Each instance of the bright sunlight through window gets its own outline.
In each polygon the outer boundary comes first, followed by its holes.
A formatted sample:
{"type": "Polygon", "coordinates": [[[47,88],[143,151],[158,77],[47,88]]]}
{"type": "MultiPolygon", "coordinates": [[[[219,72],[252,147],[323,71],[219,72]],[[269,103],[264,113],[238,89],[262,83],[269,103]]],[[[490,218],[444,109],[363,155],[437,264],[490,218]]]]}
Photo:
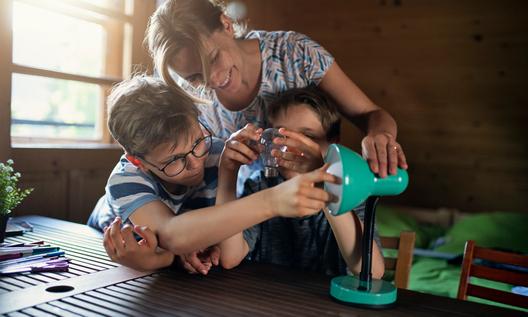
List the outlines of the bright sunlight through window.
{"type": "Polygon", "coordinates": [[[109,89],[114,82],[121,80],[130,70],[130,65],[126,65],[125,61],[129,61],[131,32],[133,21],[131,0],[99,0],[95,1],[73,0],[13,0],[12,22],[12,57],[11,136],[14,143],[55,143],[80,141],[89,142],[104,142],[104,124],[105,118],[104,101],[109,89]]]}

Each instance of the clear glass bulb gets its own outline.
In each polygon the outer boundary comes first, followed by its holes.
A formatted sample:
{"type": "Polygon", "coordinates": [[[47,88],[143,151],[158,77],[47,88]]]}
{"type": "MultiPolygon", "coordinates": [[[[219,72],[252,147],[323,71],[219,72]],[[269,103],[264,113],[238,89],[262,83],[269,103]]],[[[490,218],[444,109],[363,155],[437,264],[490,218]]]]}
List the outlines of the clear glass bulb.
{"type": "Polygon", "coordinates": [[[274,128],[269,128],[264,130],[261,136],[260,140],[261,152],[260,154],[261,160],[264,166],[264,171],[265,177],[278,177],[278,164],[277,160],[271,153],[273,149],[275,149],[283,152],[286,151],[287,147],[283,145],[274,144],[272,140],[278,137],[283,138],[285,137],[279,133],[278,129],[274,128]]]}

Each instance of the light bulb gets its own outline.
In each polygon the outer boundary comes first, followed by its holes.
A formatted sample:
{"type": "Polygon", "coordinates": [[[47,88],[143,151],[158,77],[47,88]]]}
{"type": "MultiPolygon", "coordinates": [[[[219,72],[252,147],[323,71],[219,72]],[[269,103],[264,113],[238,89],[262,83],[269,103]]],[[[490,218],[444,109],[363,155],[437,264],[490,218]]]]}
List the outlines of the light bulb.
{"type": "Polygon", "coordinates": [[[283,138],[285,137],[279,133],[278,129],[274,128],[269,128],[264,130],[261,136],[260,141],[261,151],[260,155],[262,162],[264,166],[264,173],[265,177],[269,178],[278,176],[278,172],[277,168],[279,167],[277,160],[271,153],[273,149],[283,152],[287,150],[287,147],[284,145],[274,144],[272,140],[278,137],[283,138]]]}

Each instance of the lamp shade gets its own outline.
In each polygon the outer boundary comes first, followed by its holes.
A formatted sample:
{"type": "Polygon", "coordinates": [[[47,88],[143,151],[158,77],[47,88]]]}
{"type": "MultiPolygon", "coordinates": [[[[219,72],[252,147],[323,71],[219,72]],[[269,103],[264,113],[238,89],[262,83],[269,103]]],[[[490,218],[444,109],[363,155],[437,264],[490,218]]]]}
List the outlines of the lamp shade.
{"type": "Polygon", "coordinates": [[[361,204],[370,196],[386,196],[397,195],[403,192],[406,188],[408,184],[408,175],[405,170],[398,168],[396,175],[389,175],[383,179],[379,177],[371,171],[367,162],[359,154],[344,146],[337,144],[331,144],[325,156],[325,162],[330,164],[327,172],[336,176],[341,179],[341,184],[324,183],[325,190],[335,195],[338,199],[337,201],[328,205],[328,209],[332,215],[338,215],[349,211],[361,204]]]}

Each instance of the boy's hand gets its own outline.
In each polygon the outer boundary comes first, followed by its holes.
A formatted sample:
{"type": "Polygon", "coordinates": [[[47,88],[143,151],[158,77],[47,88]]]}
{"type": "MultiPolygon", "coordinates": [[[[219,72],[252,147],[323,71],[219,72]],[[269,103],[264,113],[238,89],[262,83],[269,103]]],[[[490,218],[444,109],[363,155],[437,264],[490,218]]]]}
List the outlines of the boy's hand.
{"type": "Polygon", "coordinates": [[[220,161],[220,167],[226,169],[233,171],[236,171],[241,165],[250,163],[257,159],[259,154],[257,148],[252,148],[249,144],[253,141],[258,142],[262,132],[261,128],[257,129],[253,124],[247,124],[245,127],[234,133],[226,140],[223,152],[222,153],[220,161]]]}
{"type": "Polygon", "coordinates": [[[276,138],[273,140],[275,144],[286,145],[288,150],[284,152],[273,150],[272,155],[277,158],[277,162],[279,166],[283,167],[287,170],[284,176],[288,179],[300,173],[304,173],[309,172],[321,167],[324,163],[320,147],[318,144],[308,137],[300,133],[288,130],[280,127],[279,132],[287,138],[276,138]]]}
{"type": "Polygon", "coordinates": [[[208,248],[204,250],[197,252],[193,252],[183,255],[179,256],[180,263],[184,269],[188,272],[192,274],[200,273],[206,276],[213,265],[217,266],[219,264],[220,254],[220,248],[216,245],[208,248]]]}
{"type": "Polygon", "coordinates": [[[397,172],[397,167],[407,169],[408,167],[405,155],[401,146],[390,133],[379,133],[372,135],[368,135],[361,141],[363,157],[367,160],[371,170],[382,178],[386,177],[388,174],[395,175],[397,172]]]}
{"type": "Polygon", "coordinates": [[[334,196],[315,185],[321,182],[339,183],[339,179],[335,176],[326,172],[328,165],[327,163],[320,168],[309,173],[305,174],[301,174],[272,188],[270,193],[273,196],[268,198],[272,205],[272,209],[277,216],[288,217],[302,217],[314,214],[320,211],[327,203],[335,200],[334,196]]]}
{"type": "Polygon", "coordinates": [[[121,228],[121,220],[118,216],[110,226],[105,228],[103,244],[108,255],[113,261],[137,270],[152,270],[165,267],[171,264],[174,256],[169,251],[163,251],[159,252],[157,249],[157,237],[149,228],[143,227],[126,225],[121,228]],[[133,231],[143,238],[139,241],[136,241],[133,231]]]}

